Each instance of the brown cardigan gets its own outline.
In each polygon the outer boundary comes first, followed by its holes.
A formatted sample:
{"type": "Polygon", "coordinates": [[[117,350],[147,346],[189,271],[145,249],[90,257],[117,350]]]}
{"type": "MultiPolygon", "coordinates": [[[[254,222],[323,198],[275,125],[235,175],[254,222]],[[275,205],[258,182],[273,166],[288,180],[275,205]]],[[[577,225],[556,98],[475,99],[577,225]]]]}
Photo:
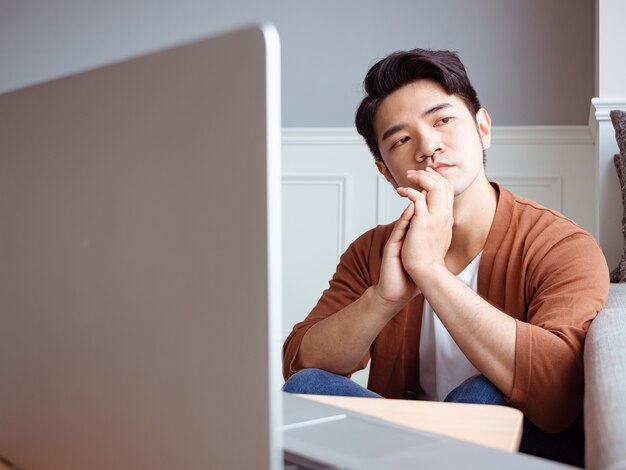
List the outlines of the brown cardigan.
{"type": "MultiPolygon", "coordinates": [[[[606,262],[602,252],[592,236],[563,215],[515,195],[493,183],[499,194],[496,214],[485,245],[478,272],[478,293],[494,306],[517,320],[514,383],[509,402],[545,432],[558,432],[567,427],[579,414],[582,408],[583,388],[583,343],[589,325],[603,305],[608,293],[609,276],[606,262]]],[[[369,286],[378,284],[383,250],[393,225],[375,227],[357,239],[342,256],[336,272],[317,304],[304,321],[295,325],[283,348],[283,372],[286,379],[301,368],[298,356],[299,347],[306,332],[314,324],[355,301],[369,286]]],[[[368,388],[388,398],[416,399],[419,395],[419,344],[423,299],[421,294],[399,312],[381,331],[355,371],[364,368],[371,357],[368,388]]]]}

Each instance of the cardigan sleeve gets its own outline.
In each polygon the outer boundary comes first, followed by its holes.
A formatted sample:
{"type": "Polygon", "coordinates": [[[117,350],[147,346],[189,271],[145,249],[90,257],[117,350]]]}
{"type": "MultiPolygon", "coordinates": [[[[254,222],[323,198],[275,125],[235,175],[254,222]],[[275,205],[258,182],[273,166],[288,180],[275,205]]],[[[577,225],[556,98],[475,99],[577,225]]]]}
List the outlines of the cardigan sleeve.
{"type": "Polygon", "coordinates": [[[609,276],[605,257],[591,234],[581,231],[569,235],[545,250],[537,261],[529,264],[528,282],[526,286],[527,312],[527,321],[516,319],[516,342],[514,384],[509,401],[544,432],[560,432],[573,422],[582,409],[584,384],[583,369],[583,350],[586,333],[591,322],[603,306],[608,294],[609,276]]]}
{"type": "MultiPolygon", "coordinates": [[[[361,297],[367,288],[372,285],[370,275],[369,257],[376,229],[372,229],[359,237],[348,248],[341,257],[335,273],[329,283],[329,287],[324,292],[316,305],[306,318],[295,326],[283,345],[283,375],[285,380],[303,367],[300,361],[299,352],[302,341],[306,333],[313,325],[346,307],[361,297]]],[[[370,358],[369,351],[350,374],[365,368],[370,358]]]]}

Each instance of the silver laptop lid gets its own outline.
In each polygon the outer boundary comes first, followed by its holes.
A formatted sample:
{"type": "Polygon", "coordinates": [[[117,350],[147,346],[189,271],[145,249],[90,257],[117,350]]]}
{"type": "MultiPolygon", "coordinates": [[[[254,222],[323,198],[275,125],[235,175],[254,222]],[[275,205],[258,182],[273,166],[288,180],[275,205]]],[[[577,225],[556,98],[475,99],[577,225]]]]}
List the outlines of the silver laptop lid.
{"type": "Polygon", "coordinates": [[[225,34],[0,96],[0,454],[24,468],[75,469],[267,468],[280,465],[280,443],[270,431],[280,422],[278,391],[281,385],[279,367],[280,327],[280,126],[279,39],[274,27],[263,25],[225,34]]]}

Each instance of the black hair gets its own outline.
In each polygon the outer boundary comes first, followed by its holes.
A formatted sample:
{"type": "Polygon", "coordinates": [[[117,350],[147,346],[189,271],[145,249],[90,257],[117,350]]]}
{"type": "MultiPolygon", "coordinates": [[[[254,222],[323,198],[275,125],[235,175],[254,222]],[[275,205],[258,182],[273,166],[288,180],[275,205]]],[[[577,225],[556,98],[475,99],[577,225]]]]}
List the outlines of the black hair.
{"type": "Polygon", "coordinates": [[[465,69],[456,52],[437,50],[414,49],[407,51],[400,51],[392,53],[372,66],[366,75],[363,84],[366,95],[357,110],[355,118],[356,129],[365,140],[371,152],[376,160],[382,160],[382,156],[378,147],[376,134],[374,128],[374,116],[379,106],[386,97],[404,85],[423,79],[433,80],[441,85],[448,94],[460,96],[474,117],[481,107],[475,90],[470,82],[465,69]]]}

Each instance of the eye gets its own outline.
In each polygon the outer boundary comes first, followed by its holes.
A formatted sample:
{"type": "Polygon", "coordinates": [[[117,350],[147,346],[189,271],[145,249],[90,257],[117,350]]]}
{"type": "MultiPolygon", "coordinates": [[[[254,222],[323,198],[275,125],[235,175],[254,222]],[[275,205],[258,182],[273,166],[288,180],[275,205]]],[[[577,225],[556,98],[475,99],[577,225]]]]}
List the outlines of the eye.
{"type": "Polygon", "coordinates": [[[446,124],[450,122],[453,118],[454,117],[448,116],[445,117],[440,119],[435,123],[435,127],[438,127],[446,124]]]}
{"type": "Polygon", "coordinates": [[[407,142],[410,138],[409,136],[404,136],[402,137],[396,141],[395,141],[391,147],[393,149],[402,145],[407,142]]]}

